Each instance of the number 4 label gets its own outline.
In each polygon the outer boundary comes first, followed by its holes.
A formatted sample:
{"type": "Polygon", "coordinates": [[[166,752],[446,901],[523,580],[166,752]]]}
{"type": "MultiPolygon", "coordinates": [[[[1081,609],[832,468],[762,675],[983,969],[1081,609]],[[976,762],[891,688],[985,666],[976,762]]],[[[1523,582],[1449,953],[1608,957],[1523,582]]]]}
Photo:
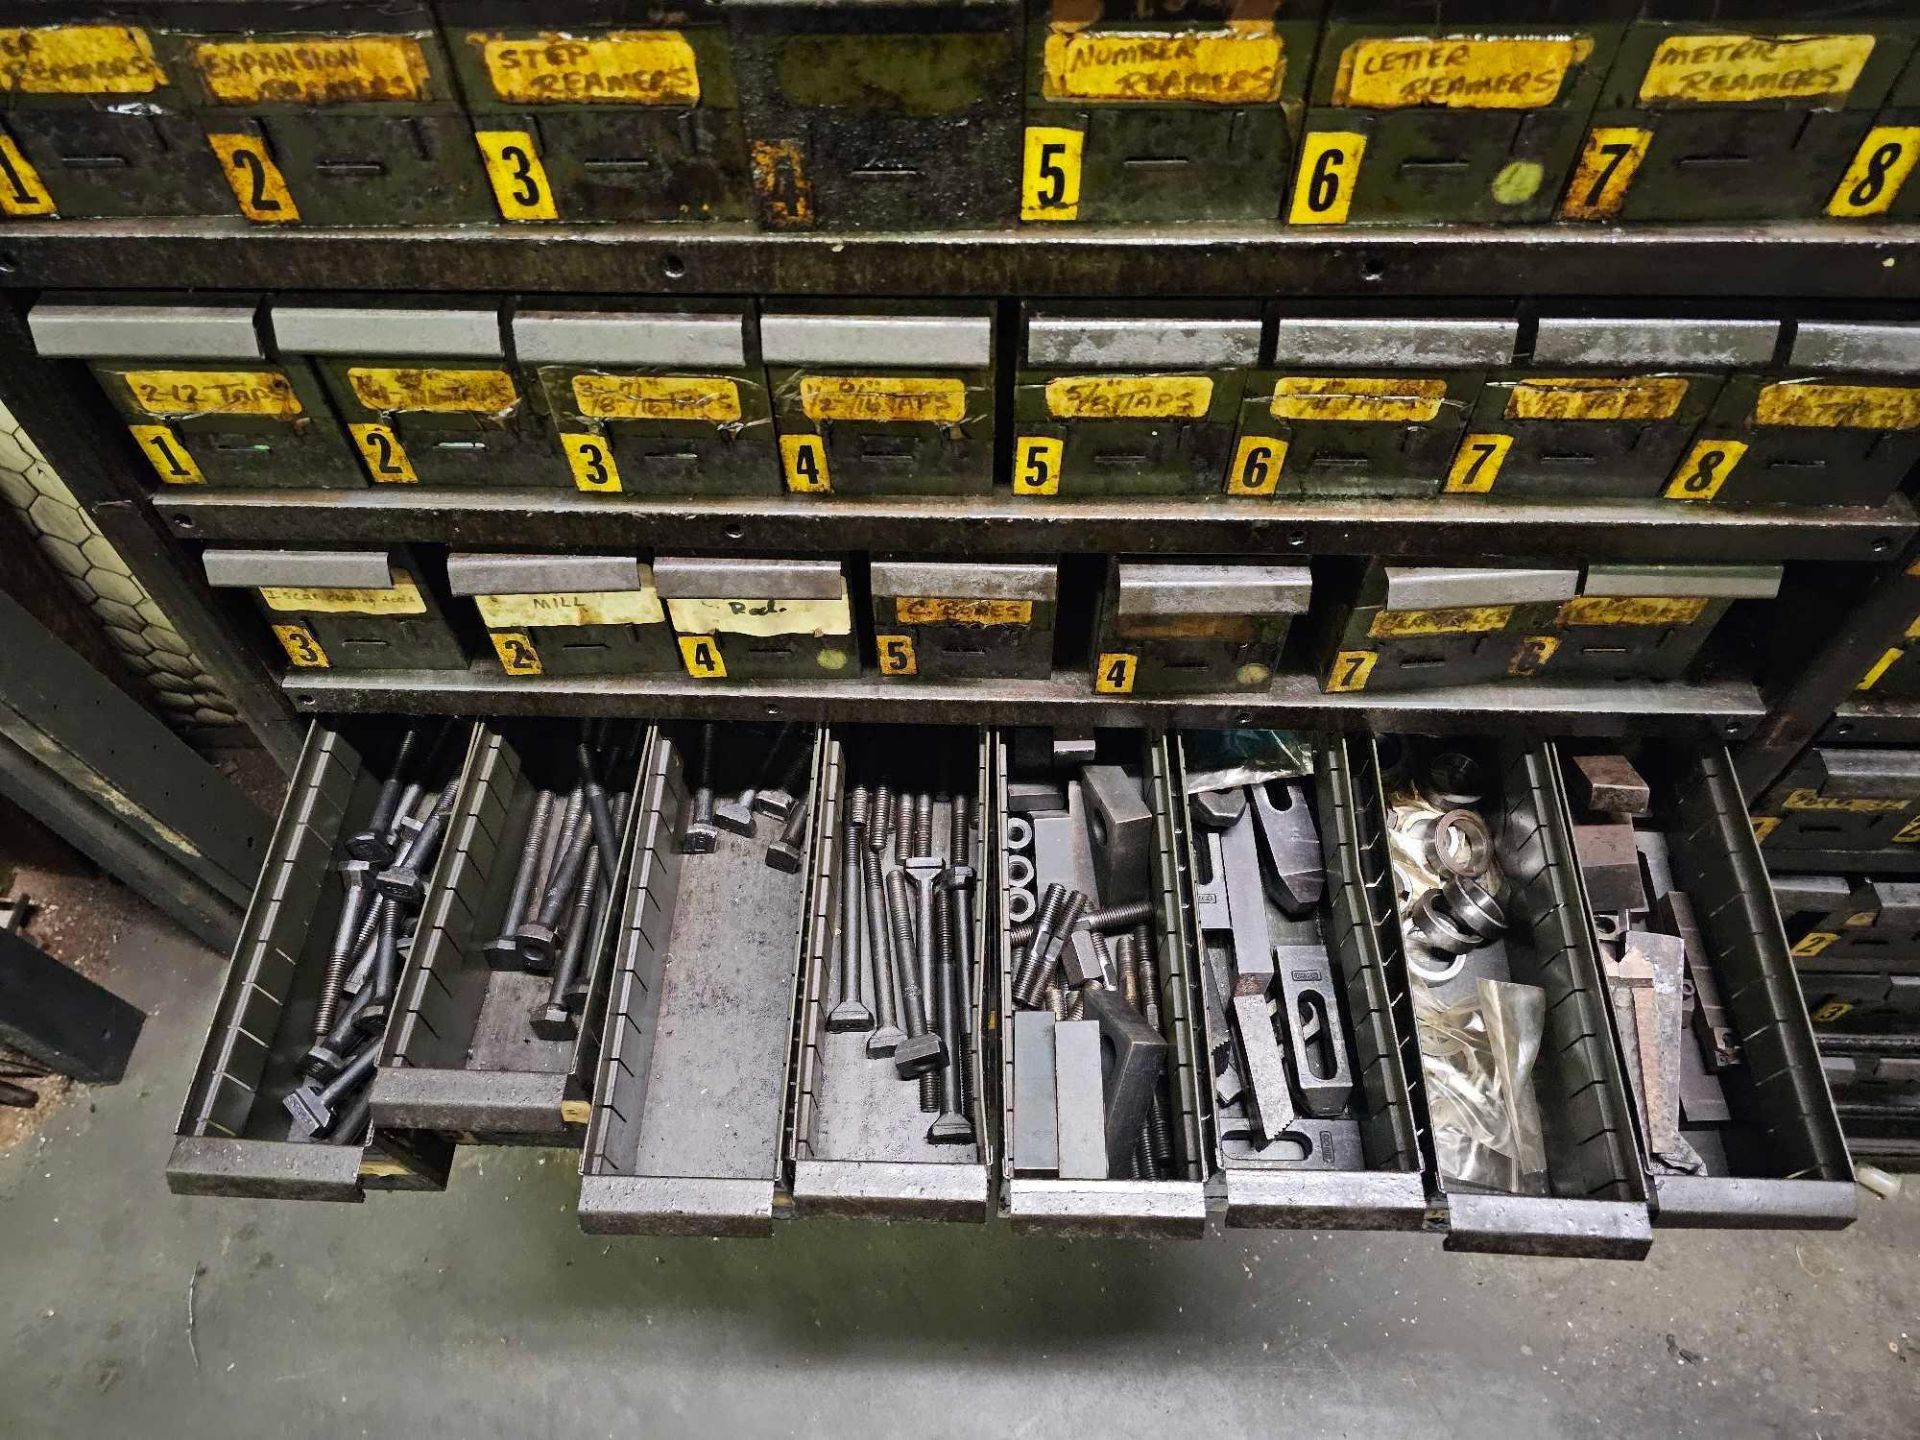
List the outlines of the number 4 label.
{"type": "Polygon", "coordinates": [[[788,490],[795,493],[831,493],[831,481],[823,438],[812,434],[780,435],[779,447],[788,490]]]}
{"type": "Polygon", "coordinates": [[[1368,138],[1359,132],[1310,132],[1303,141],[1289,211],[1290,224],[1346,224],[1368,138]]]}
{"type": "Polygon", "coordinates": [[[703,679],[725,679],[728,675],[717,641],[713,636],[689,635],[677,637],[685,669],[691,677],[703,679]]]}
{"type": "Polygon", "coordinates": [[[1021,201],[1021,219],[1029,221],[1068,221],[1077,219],[1081,193],[1084,135],[1082,131],[1049,127],[1030,127],[1025,130],[1021,201]]]}
{"type": "Polygon", "coordinates": [[[1095,692],[1102,694],[1127,694],[1132,692],[1137,674],[1138,655],[1125,652],[1106,652],[1098,656],[1095,668],[1095,692]]]}

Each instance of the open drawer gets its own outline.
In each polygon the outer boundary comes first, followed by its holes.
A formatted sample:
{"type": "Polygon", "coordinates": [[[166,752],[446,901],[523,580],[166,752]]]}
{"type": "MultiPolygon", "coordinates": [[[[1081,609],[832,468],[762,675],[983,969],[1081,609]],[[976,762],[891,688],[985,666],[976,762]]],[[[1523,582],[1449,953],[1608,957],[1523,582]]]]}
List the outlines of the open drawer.
{"type": "Polygon", "coordinates": [[[1206,1229],[1205,1168],[1196,1062],[1191,961],[1180,918],[1179,805],[1166,744],[1136,731],[1100,732],[1097,737],[1024,729],[996,734],[992,771],[993,945],[998,988],[1002,1209],[1017,1230],[1088,1236],[1200,1237],[1206,1229]],[[1036,946],[1045,954],[1049,887],[1057,885],[1104,915],[1094,932],[1065,925],[1066,938],[1049,962],[1028,961],[1036,946]],[[1107,981],[1074,986],[1103,970],[1107,981]]]}
{"type": "Polygon", "coordinates": [[[447,859],[425,909],[373,1090],[372,1115],[379,1134],[387,1141],[400,1132],[432,1132],[470,1143],[578,1144],[584,1136],[605,1008],[608,951],[631,831],[633,788],[647,727],[640,723],[539,720],[480,726],[450,821],[447,859]],[[572,887],[550,872],[567,862],[558,840],[570,813],[582,834],[572,887]],[[558,935],[551,946],[514,939],[514,932],[539,924],[543,907],[557,916],[558,935]],[[593,787],[605,797],[602,816],[594,818],[578,760],[585,748],[593,787]],[[602,865],[598,829],[601,819],[617,838],[612,859],[602,865]]]}
{"type": "Polygon", "coordinates": [[[960,727],[844,726],[826,731],[812,847],[804,983],[787,1152],[794,1215],[984,1222],[988,1212],[991,1142],[983,1083],[983,1044],[987,1032],[984,887],[989,748],[988,732],[960,727]],[[938,1045],[906,1044],[915,1032],[938,1037],[938,1045]]]}
{"type": "Polygon", "coordinates": [[[1175,748],[1175,793],[1189,797],[1178,819],[1188,883],[1181,897],[1197,985],[1204,1120],[1215,1177],[1210,1187],[1229,1227],[1419,1230],[1429,1221],[1425,1168],[1407,1073],[1418,1065],[1405,980],[1391,981],[1382,960],[1378,926],[1394,914],[1393,878],[1384,833],[1362,825],[1362,797],[1377,785],[1371,748],[1335,739],[1295,744],[1264,731],[1180,735],[1175,748]]]}
{"type": "Polygon", "coordinates": [[[783,1117],[794,1040],[810,876],[804,863],[821,765],[819,736],[804,731],[806,796],[795,790],[794,822],[783,831],[760,818],[755,836],[718,828],[709,819],[713,795],[739,796],[777,770],[775,732],[746,724],[656,726],[649,737],[639,770],[630,863],[618,923],[601,1059],[581,1166],[580,1223],[587,1232],[765,1236],[782,1203],[783,1117]],[[776,852],[793,857],[791,871],[768,863],[776,852]],[[689,838],[712,848],[683,853],[689,838]]]}
{"type": "Polygon", "coordinates": [[[1652,1243],[1647,1193],[1635,1141],[1631,1102],[1619,1065],[1566,816],[1547,749],[1491,740],[1388,737],[1349,743],[1351,751],[1374,751],[1354,766],[1363,783],[1360,834],[1365,844],[1383,827],[1394,869],[1396,904],[1378,919],[1377,936],[1389,983],[1409,987],[1420,1073],[1412,1089],[1447,1249],[1486,1252],[1642,1259],[1652,1243]],[[1480,889],[1496,893],[1493,912],[1465,885],[1446,900],[1433,880],[1477,871],[1480,889]],[[1461,858],[1444,870],[1434,844],[1441,818],[1464,811],[1478,819],[1448,823],[1442,848],[1461,858]]]}
{"type": "Polygon", "coordinates": [[[1857,1216],[1853,1172],[1764,864],[1725,748],[1649,743],[1625,752],[1645,784],[1649,814],[1613,819],[1581,766],[1608,767],[1622,750],[1603,741],[1567,741],[1548,746],[1575,827],[1596,821],[1594,832],[1629,826],[1633,845],[1618,867],[1596,846],[1601,867],[1581,875],[1581,886],[1604,960],[1611,946],[1649,971],[1638,988],[1617,985],[1613,1031],[1636,1104],[1633,1116],[1657,1226],[1843,1229],[1857,1216]],[[1643,1040],[1635,1005],[1649,1021],[1643,1040]]]}
{"type": "MultiPolygon", "coordinates": [[[[362,946],[339,937],[350,885],[371,886],[383,863],[354,857],[374,831],[399,835],[417,817],[431,822],[437,799],[453,786],[471,745],[472,727],[464,722],[427,722],[413,729],[393,721],[368,721],[337,728],[318,722],[311,725],[232,958],[227,979],[181,1116],[166,1173],[175,1193],[357,1202],[366,1188],[443,1189],[454,1147],[438,1137],[387,1136],[367,1126],[368,1085],[393,1002],[380,1000],[370,971],[352,962],[362,946]],[[326,1138],[303,1139],[289,1100],[298,1090],[333,1119],[326,1138]],[[364,1058],[314,1078],[309,1071],[316,1040],[335,1027],[341,1059],[354,1052],[364,1058]],[[331,1026],[318,1024],[323,1010],[342,1014],[331,1026]],[[392,815],[392,827],[379,825],[375,810],[392,815]],[[366,1021],[351,1018],[357,1002],[366,1021]]],[[[432,875],[411,872],[405,877],[416,894],[432,890],[432,875]]],[[[436,846],[436,873],[444,868],[444,847],[436,846]]],[[[397,921],[397,943],[413,922],[397,921]]],[[[372,921],[361,932],[376,943],[372,921]]]]}

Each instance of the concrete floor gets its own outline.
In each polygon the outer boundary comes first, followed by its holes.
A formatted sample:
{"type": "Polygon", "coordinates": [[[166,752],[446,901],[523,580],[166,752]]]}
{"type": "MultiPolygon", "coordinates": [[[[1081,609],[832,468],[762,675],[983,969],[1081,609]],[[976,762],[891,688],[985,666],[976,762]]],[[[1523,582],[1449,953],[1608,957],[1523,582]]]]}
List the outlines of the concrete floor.
{"type": "Polygon", "coordinates": [[[1448,1256],[1433,1236],[1215,1233],[1202,1243],[1057,1243],[960,1228],[787,1224],[772,1241],[609,1241],[580,1234],[573,1219],[574,1159],[556,1152],[466,1152],[445,1195],[381,1195],[358,1207],[173,1198],[162,1176],[178,1108],[221,976],[220,960],[152,922],[122,933],[107,982],[152,1013],[125,1085],[77,1094],[38,1138],[0,1160],[0,1435],[79,1437],[442,1436],[1023,1435],[1237,1435],[1910,1436],[1920,1427],[1920,1183],[1890,1203],[1862,1194],[1862,1222],[1843,1234],[1664,1234],[1644,1264],[1448,1256]]]}

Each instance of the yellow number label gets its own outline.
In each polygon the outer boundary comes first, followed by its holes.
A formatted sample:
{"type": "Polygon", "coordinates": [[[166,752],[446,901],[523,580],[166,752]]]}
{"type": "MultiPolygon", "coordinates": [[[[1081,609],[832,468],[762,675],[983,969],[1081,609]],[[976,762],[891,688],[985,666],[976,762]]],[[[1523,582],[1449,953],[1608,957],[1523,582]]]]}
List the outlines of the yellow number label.
{"type": "Polygon", "coordinates": [[[502,219],[515,222],[552,221],[558,218],[552,191],[532,134],[523,130],[475,131],[475,136],[502,219]]]}
{"type": "Polygon", "coordinates": [[[196,485],[205,483],[205,477],[172,428],[165,425],[129,425],[129,431],[163,482],[174,485],[196,485]]]}
{"type": "Polygon", "coordinates": [[[1534,635],[1525,637],[1519,643],[1509,663],[1508,676],[1518,678],[1530,677],[1539,673],[1555,655],[1561,643],[1559,637],[1552,635],[1534,635]]]}
{"type": "Polygon", "coordinates": [[[1225,493],[1230,496],[1270,496],[1275,494],[1288,449],[1288,442],[1274,438],[1256,436],[1240,438],[1226,484],[1225,493]]]}
{"type": "Polygon", "coordinates": [[[0,212],[12,217],[45,216],[55,213],[55,202],[37,172],[10,136],[0,133],[0,212]]]}
{"type": "Polygon", "coordinates": [[[1803,958],[1817,956],[1833,944],[1840,938],[1837,932],[1812,931],[1806,935],[1792,947],[1790,953],[1794,956],[1803,958]]]}
{"type": "Polygon", "coordinates": [[[1883,215],[1891,208],[1920,158],[1920,128],[1883,126],[1869,130],[1828,204],[1825,213],[1834,218],[1861,218],[1883,215]]]}
{"type": "Polygon", "coordinates": [[[1444,493],[1469,494],[1483,494],[1491,491],[1513,443],[1512,435],[1493,433],[1466,435],[1455,455],[1444,486],[1444,493]]]}
{"type": "Polygon", "coordinates": [[[1047,437],[1019,437],[1015,443],[1012,494],[1026,496],[1051,496],[1059,493],[1064,451],[1064,440],[1047,437]]]}
{"type": "Polygon", "coordinates": [[[253,222],[270,224],[298,222],[300,215],[282,174],[261,137],[245,133],[209,133],[207,138],[220,163],[222,172],[244,217],[253,222]]]}
{"type": "Polygon", "coordinates": [[[563,433],[560,438],[576,488],[582,491],[597,493],[620,493],[622,486],[618,466],[609,444],[603,437],[591,434],[563,433]]]}
{"type": "Polygon", "coordinates": [[[1829,1000],[1810,1013],[1810,1020],[1816,1024],[1827,1024],[1835,1022],[1851,1012],[1854,1007],[1849,1001],[1829,1000]]]}
{"type": "Polygon", "coordinates": [[[917,675],[917,659],[912,637],[898,634],[875,635],[880,674],[887,676],[909,677],[917,675]]]}
{"type": "Polygon", "coordinates": [[[1084,133],[1078,130],[1036,126],[1025,129],[1021,203],[1021,219],[1028,221],[1065,221],[1077,219],[1081,193],[1084,133]]]}
{"type": "Polygon", "coordinates": [[[1651,130],[1629,127],[1596,127],[1590,131],[1580,159],[1560,205],[1558,218],[1573,220],[1607,219],[1618,216],[1637,171],[1646,155],[1652,139],[1651,130]]]}
{"type": "Polygon", "coordinates": [[[418,484],[418,478],[404,449],[392,428],[383,424],[350,424],[348,428],[372,481],[377,484],[418,484]]]}
{"type": "Polygon", "coordinates": [[[795,493],[830,493],[832,488],[824,439],[816,434],[780,435],[779,444],[782,464],[788,490],[795,493]]]}
{"type": "Polygon", "coordinates": [[[728,675],[717,640],[711,635],[685,635],[677,637],[685,671],[694,678],[707,679],[724,679],[728,675]]]}
{"type": "Polygon", "coordinates": [[[291,623],[276,623],[271,627],[293,666],[300,668],[330,668],[330,661],[309,628],[303,625],[291,623]]]}
{"type": "Polygon", "coordinates": [[[1329,693],[1357,692],[1365,688],[1380,656],[1376,651],[1363,650],[1359,651],[1339,651],[1329,669],[1324,688],[1329,693]]]}
{"type": "Polygon", "coordinates": [[[1345,224],[1348,218],[1354,191],[1368,138],[1357,132],[1328,131],[1308,134],[1303,141],[1289,211],[1289,222],[1296,225],[1345,224]]]}
{"type": "Polygon", "coordinates": [[[1902,659],[1905,652],[1900,648],[1890,648],[1873,664],[1857,684],[1856,689],[1860,691],[1869,691],[1883,678],[1887,671],[1902,659]]]}
{"type": "Polygon", "coordinates": [[[1892,843],[1903,844],[1909,844],[1920,842],[1920,815],[1908,821],[1891,838],[1892,843]]]}
{"type": "Polygon", "coordinates": [[[540,657],[528,634],[524,632],[496,631],[490,633],[490,638],[504,672],[510,676],[536,676],[544,673],[540,657]]]}
{"type": "Polygon", "coordinates": [[[1097,657],[1094,675],[1094,690],[1102,694],[1130,694],[1134,687],[1138,664],[1138,655],[1125,652],[1104,652],[1097,657]]]}
{"type": "Polygon", "coordinates": [[[1764,843],[1781,823],[1781,816],[1752,816],[1750,821],[1757,843],[1764,843]]]}
{"type": "Polygon", "coordinates": [[[1679,465],[1662,493],[1664,498],[1682,501],[1709,501],[1714,499],[1749,448],[1745,442],[1709,439],[1696,441],[1679,465]]]}

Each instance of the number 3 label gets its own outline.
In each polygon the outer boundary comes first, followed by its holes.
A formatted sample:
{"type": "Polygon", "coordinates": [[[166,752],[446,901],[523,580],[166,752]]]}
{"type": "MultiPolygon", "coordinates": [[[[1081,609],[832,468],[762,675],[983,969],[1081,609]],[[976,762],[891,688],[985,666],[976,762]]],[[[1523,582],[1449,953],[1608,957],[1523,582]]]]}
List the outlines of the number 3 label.
{"type": "Polygon", "coordinates": [[[477,131],[475,135],[502,217],[509,221],[549,221],[558,219],[552,192],[532,135],[523,131],[477,131]]]}
{"type": "Polygon", "coordinates": [[[1025,132],[1021,204],[1021,219],[1029,221],[1067,221],[1077,219],[1081,189],[1084,136],[1082,131],[1049,127],[1028,127],[1025,132]]]}
{"type": "Polygon", "coordinates": [[[1307,135],[1302,144],[1288,220],[1297,225],[1346,223],[1368,137],[1357,132],[1318,132],[1307,135]]]}

